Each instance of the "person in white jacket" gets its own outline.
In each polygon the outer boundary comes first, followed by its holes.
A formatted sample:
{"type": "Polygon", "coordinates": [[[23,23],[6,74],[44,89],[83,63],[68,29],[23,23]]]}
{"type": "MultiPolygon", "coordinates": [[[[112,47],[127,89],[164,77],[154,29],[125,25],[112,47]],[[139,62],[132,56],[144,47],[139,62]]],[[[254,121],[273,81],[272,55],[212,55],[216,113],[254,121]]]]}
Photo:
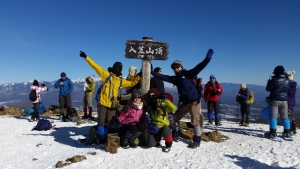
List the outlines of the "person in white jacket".
{"type": "Polygon", "coordinates": [[[36,90],[37,99],[36,100],[31,103],[33,103],[33,107],[34,111],[31,117],[31,121],[38,121],[40,120],[39,113],[41,98],[40,93],[43,91],[47,91],[48,89],[45,84],[42,84],[40,88],[39,83],[36,79],[35,81],[34,79],[33,84],[30,88],[30,90],[36,90]]]}

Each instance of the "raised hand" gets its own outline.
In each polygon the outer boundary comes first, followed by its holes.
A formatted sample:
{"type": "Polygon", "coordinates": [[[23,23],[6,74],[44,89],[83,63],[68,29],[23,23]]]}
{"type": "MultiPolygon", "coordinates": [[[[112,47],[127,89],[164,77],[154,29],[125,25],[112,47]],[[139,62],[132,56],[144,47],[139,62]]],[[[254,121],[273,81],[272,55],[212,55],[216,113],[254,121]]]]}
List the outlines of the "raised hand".
{"type": "Polygon", "coordinates": [[[80,57],[86,58],[88,56],[82,51],[80,51],[80,57]]]}
{"type": "Polygon", "coordinates": [[[214,51],[213,49],[209,49],[206,55],[206,58],[211,59],[212,55],[213,55],[214,51]]]}

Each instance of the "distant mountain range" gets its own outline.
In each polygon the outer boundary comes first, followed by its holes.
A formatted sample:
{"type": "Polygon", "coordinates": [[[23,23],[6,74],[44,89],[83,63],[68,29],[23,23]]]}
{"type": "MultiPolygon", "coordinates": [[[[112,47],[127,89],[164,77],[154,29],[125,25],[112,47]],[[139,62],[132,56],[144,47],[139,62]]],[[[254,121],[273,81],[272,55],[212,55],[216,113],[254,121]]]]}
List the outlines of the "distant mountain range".
{"type": "MultiPolygon", "coordinates": [[[[8,83],[0,85],[0,106],[3,105],[10,107],[17,107],[28,108],[32,107],[31,100],[30,102],[28,98],[30,90],[30,85],[31,87],[33,81],[27,81],[29,82],[15,83],[8,83]]],[[[220,99],[220,103],[223,104],[233,105],[237,105],[237,102],[235,100],[235,95],[238,91],[240,86],[239,84],[231,83],[220,83],[222,86],[224,91],[220,99]]],[[[43,82],[49,89],[48,91],[41,93],[42,100],[46,107],[53,105],[58,105],[58,94],[59,90],[54,88],[53,86],[56,81],[39,81],[41,85],[43,82]]],[[[72,94],[71,92],[72,99],[72,103],[73,107],[82,108],[82,101],[84,92],[83,89],[83,85],[85,81],[84,77],[76,80],[72,80],[74,86],[72,94]]],[[[255,97],[255,101],[251,107],[262,108],[267,104],[263,101],[268,94],[265,89],[265,86],[253,85],[250,84],[246,87],[254,92],[255,97]]],[[[166,92],[172,94],[174,99],[174,103],[177,104],[178,100],[177,91],[176,87],[166,87],[166,92]]],[[[297,103],[298,108],[300,105],[299,101],[300,99],[300,88],[298,87],[298,91],[296,95],[297,103]]],[[[98,88],[102,82],[100,78],[94,78],[98,88]]],[[[96,103],[93,99],[93,107],[96,107],[96,103]]],[[[206,108],[206,104],[202,104],[202,108],[206,108]]]]}

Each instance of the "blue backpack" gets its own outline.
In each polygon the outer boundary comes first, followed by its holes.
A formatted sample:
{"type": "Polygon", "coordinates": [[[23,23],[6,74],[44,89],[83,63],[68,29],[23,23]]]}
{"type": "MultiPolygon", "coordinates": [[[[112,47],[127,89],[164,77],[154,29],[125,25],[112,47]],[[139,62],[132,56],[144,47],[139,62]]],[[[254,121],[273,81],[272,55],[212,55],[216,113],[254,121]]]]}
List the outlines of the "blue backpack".
{"type": "Polygon", "coordinates": [[[37,124],[32,130],[45,131],[51,129],[53,127],[50,122],[49,120],[45,119],[40,119],[37,124]]]}
{"type": "Polygon", "coordinates": [[[28,116],[31,115],[34,111],[34,109],[30,108],[32,109],[28,109],[24,110],[25,111],[21,114],[24,116],[28,116]]]}
{"type": "MultiPolygon", "coordinates": [[[[97,101],[97,104],[100,100],[100,93],[103,85],[108,82],[112,75],[111,73],[106,79],[104,83],[102,81],[102,83],[98,89],[95,96],[95,100],[97,101]]],[[[122,85],[122,79],[124,78],[120,78],[120,86],[122,85]]],[[[120,87],[119,88],[120,91],[120,87]]]]}

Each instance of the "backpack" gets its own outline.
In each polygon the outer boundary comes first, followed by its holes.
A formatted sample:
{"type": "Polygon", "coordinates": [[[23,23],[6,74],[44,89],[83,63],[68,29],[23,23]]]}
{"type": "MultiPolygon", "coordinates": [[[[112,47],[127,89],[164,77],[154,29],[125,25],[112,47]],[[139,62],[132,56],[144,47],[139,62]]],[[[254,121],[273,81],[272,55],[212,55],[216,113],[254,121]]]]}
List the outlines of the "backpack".
{"type": "Polygon", "coordinates": [[[37,124],[32,130],[45,131],[51,129],[53,127],[50,122],[49,120],[45,119],[40,119],[37,124]]]}
{"type": "Polygon", "coordinates": [[[68,108],[67,116],[68,120],[74,122],[76,122],[78,120],[78,116],[77,112],[75,108],[70,108],[69,110],[68,108]]]}
{"type": "Polygon", "coordinates": [[[28,116],[32,114],[34,111],[34,109],[30,108],[32,109],[27,109],[23,111],[22,115],[24,116],[28,116]]]}
{"type": "Polygon", "coordinates": [[[249,91],[250,95],[248,100],[246,100],[247,105],[248,104],[252,104],[254,101],[254,92],[250,90],[249,91]]]}
{"type": "Polygon", "coordinates": [[[37,100],[37,95],[36,90],[31,90],[29,96],[29,100],[31,100],[33,102],[37,100]]]}
{"type": "MultiPolygon", "coordinates": [[[[103,85],[109,81],[112,75],[111,73],[106,79],[104,83],[102,81],[102,83],[98,89],[95,96],[95,100],[97,101],[97,104],[100,100],[100,93],[103,85]]],[[[122,79],[124,78],[120,78],[120,86],[122,85],[122,79]]],[[[120,93],[120,87],[119,88],[119,95],[120,93]]]]}

